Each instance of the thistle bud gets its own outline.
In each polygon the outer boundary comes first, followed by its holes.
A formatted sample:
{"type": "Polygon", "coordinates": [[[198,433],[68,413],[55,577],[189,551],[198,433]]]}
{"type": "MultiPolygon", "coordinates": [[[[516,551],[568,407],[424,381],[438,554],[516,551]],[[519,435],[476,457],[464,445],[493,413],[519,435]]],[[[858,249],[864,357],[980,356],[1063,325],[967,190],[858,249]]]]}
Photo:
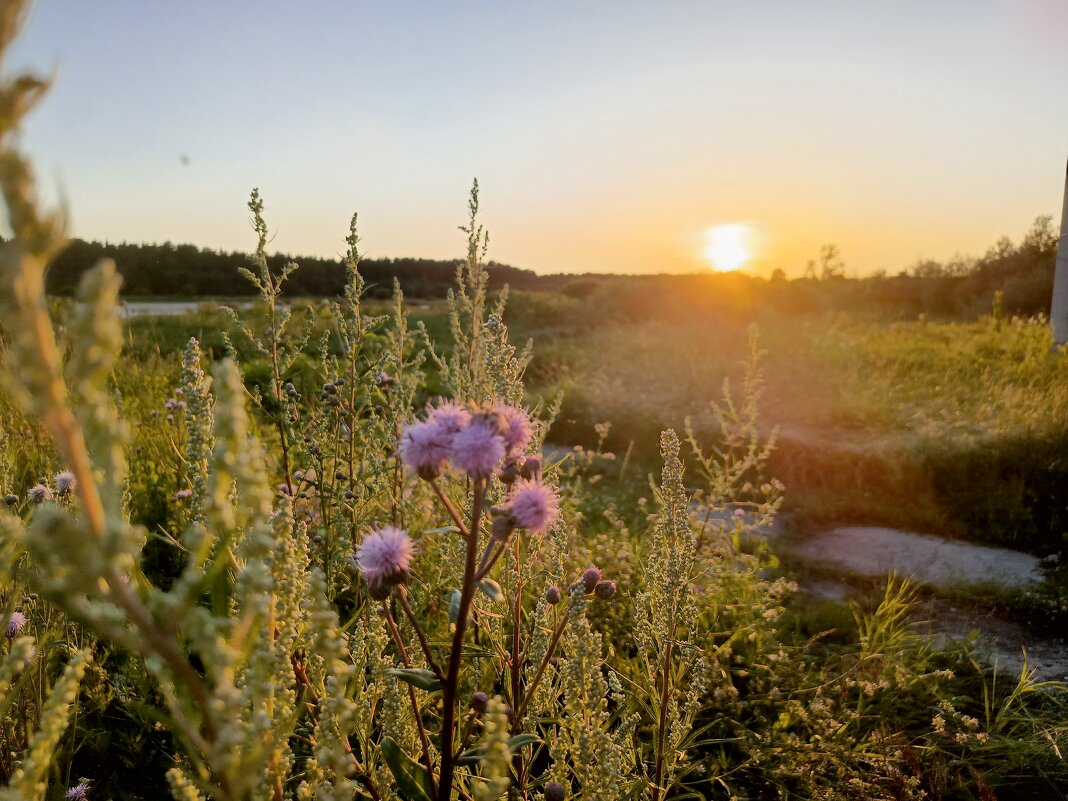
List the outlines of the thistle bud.
{"type": "Polygon", "coordinates": [[[545,801],[565,801],[567,793],[564,785],[558,782],[550,782],[545,786],[544,793],[545,801]]]}
{"type": "Polygon", "coordinates": [[[13,494],[7,494],[4,498],[4,503],[9,506],[13,506],[17,504],[19,499],[17,495],[13,494]]]}
{"type": "Polygon", "coordinates": [[[609,580],[604,580],[596,583],[594,590],[594,595],[599,599],[606,601],[612,599],[616,592],[616,585],[615,581],[609,580]]]}
{"type": "Polygon", "coordinates": [[[510,538],[516,527],[515,521],[511,514],[506,511],[496,515],[493,519],[491,530],[491,536],[495,539],[501,542],[507,542],[510,538]]]}
{"type": "Polygon", "coordinates": [[[323,386],[323,392],[329,395],[335,395],[337,392],[337,388],[335,384],[331,383],[325,383],[323,386]]]}
{"type": "Polygon", "coordinates": [[[521,471],[520,467],[514,459],[509,458],[499,473],[498,476],[503,483],[510,486],[519,478],[521,471]]]}
{"type": "Polygon", "coordinates": [[[554,585],[548,588],[545,593],[545,601],[550,605],[555,606],[560,602],[562,595],[560,588],[554,585]]]}
{"type": "Polygon", "coordinates": [[[488,707],[488,696],[485,692],[479,691],[474,693],[471,699],[470,706],[471,709],[478,714],[482,714],[485,713],[488,707]]]}
{"type": "Polygon", "coordinates": [[[583,574],[581,581],[584,586],[586,594],[593,593],[602,576],[601,571],[596,567],[591,566],[583,574]]]}
{"type": "Polygon", "coordinates": [[[521,469],[521,477],[528,480],[536,480],[541,478],[541,459],[537,456],[532,456],[525,459],[521,469]]]}

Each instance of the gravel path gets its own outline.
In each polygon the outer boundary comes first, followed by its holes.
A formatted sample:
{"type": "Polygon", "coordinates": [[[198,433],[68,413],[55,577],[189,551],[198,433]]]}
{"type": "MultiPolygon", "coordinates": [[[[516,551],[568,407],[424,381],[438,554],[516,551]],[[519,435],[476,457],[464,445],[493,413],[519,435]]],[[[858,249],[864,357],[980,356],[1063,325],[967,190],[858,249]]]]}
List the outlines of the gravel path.
{"type": "Polygon", "coordinates": [[[1006,588],[1021,588],[1041,583],[1043,578],[1037,557],[1011,550],[978,545],[933,536],[877,527],[840,527],[809,537],[793,545],[792,551],[806,561],[827,564],[860,575],[882,575],[892,572],[934,585],[994,583],[1006,588]]]}

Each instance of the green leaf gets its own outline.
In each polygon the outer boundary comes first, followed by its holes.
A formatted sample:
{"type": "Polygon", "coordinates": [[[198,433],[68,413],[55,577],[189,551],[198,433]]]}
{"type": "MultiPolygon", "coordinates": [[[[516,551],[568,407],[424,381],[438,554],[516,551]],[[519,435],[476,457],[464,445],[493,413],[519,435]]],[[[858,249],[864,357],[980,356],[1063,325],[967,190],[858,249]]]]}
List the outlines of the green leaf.
{"type": "Polygon", "coordinates": [[[455,762],[459,765],[469,765],[476,764],[486,757],[486,748],[482,746],[478,746],[467,750],[460,755],[455,762]]]}
{"type": "Polygon", "coordinates": [[[485,578],[479,582],[479,588],[495,602],[503,599],[503,593],[501,587],[495,580],[485,578]]]}
{"type": "MultiPolygon", "coordinates": [[[[462,765],[469,765],[477,763],[486,757],[486,749],[483,745],[466,750],[457,759],[457,764],[462,765]]],[[[508,745],[511,751],[514,752],[527,745],[535,744],[543,742],[538,737],[532,734],[527,733],[513,736],[508,741],[508,745]]]]}
{"type": "Polygon", "coordinates": [[[449,609],[449,621],[454,624],[458,621],[461,598],[461,590],[454,588],[451,594],[449,609]]]}
{"type": "Polygon", "coordinates": [[[423,534],[435,534],[458,533],[460,532],[459,528],[454,525],[450,525],[437,528],[425,530],[423,534]]]}
{"type": "Polygon", "coordinates": [[[514,752],[527,745],[536,744],[543,742],[535,735],[527,733],[522,733],[509,738],[508,743],[510,750],[514,752]]]}
{"type": "Polygon", "coordinates": [[[390,675],[418,688],[430,692],[441,691],[444,685],[433,672],[427,669],[413,668],[392,668],[385,671],[386,675],[390,675]]]}
{"type": "Polygon", "coordinates": [[[425,767],[407,755],[391,737],[384,737],[379,745],[383,758],[393,774],[398,789],[402,797],[408,801],[432,801],[432,795],[430,779],[425,767]]]}

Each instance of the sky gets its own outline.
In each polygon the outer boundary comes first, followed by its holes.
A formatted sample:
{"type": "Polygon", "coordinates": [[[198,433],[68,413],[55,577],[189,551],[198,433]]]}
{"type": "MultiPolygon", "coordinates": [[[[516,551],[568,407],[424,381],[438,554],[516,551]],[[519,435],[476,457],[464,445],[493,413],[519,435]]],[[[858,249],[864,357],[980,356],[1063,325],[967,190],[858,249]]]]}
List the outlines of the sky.
{"type": "Polygon", "coordinates": [[[55,74],[55,86],[27,123],[22,143],[35,159],[44,196],[67,205],[74,236],[109,241],[190,243],[227,251],[256,247],[245,204],[253,186],[263,192],[274,251],[331,257],[344,251],[349,219],[357,211],[366,256],[460,258],[470,181],[477,176],[492,259],[541,272],[689,272],[708,268],[708,229],[718,226],[747,231],[748,272],[799,275],[824,243],[837,243],[848,273],[897,272],[920,259],[982,253],[1004,233],[1018,239],[1039,214],[1060,216],[1068,143],[1068,4],[1065,0],[775,1],[362,2],[37,0],[10,64],[55,74]]]}

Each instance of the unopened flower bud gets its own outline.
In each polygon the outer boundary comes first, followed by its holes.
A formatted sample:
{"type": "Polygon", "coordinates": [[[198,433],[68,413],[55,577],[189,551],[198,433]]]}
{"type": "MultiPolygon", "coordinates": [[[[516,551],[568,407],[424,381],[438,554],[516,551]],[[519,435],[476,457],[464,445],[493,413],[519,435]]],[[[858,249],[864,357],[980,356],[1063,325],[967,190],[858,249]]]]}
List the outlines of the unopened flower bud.
{"type": "Polygon", "coordinates": [[[485,713],[488,707],[488,696],[485,692],[479,691],[474,693],[471,699],[470,708],[478,714],[482,714],[485,713]]]}
{"type": "Polygon", "coordinates": [[[616,594],[616,585],[615,581],[609,580],[604,580],[596,583],[594,590],[594,595],[599,599],[608,601],[616,594]]]}
{"type": "Polygon", "coordinates": [[[491,534],[493,538],[501,542],[505,542],[509,540],[516,527],[514,518],[508,512],[503,512],[494,516],[491,529],[491,534]]]}
{"type": "Polygon", "coordinates": [[[17,495],[13,494],[7,494],[4,498],[4,503],[9,506],[17,505],[19,499],[17,495]]]}
{"type": "Polygon", "coordinates": [[[325,383],[323,386],[323,392],[329,395],[335,395],[337,392],[337,388],[335,384],[331,383],[325,383]]]}
{"type": "Polygon", "coordinates": [[[567,793],[564,785],[558,782],[550,782],[545,786],[544,793],[545,801],[565,801],[567,793]]]}
{"type": "Polygon", "coordinates": [[[515,482],[520,475],[520,467],[514,459],[509,459],[498,474],[501,481],[506,485],[510,485],[515,482]]]}
{"type": "Polygon", "coordinates": [[[392,584],[384,583],[373,585],[368,585],[369,596],[373,599],[379,601],[387,600],[394,589],[392,584]]]}
{"type": "Polygon", "coordinates": [[[560,602],[562,595],[560,588],[554,585],[548,588],[545,593],[545,599],[548,604],[555,606],[560,602]]]}
{"type": "Polygon", "coordinates": [[[541,474],[541,459],[537,456],[531,456],[526,459],[523,464],[521,470],[521,477],[528,480],[535,480],[540,478],[541,474]]]}
{"type": "Polygon", "coordinates": [[[595,589],[602,576],[601,571],[596,567],[591,566],[584,573],[581,580],[584,586],[586,594],[592,593],[595,589]]]}

